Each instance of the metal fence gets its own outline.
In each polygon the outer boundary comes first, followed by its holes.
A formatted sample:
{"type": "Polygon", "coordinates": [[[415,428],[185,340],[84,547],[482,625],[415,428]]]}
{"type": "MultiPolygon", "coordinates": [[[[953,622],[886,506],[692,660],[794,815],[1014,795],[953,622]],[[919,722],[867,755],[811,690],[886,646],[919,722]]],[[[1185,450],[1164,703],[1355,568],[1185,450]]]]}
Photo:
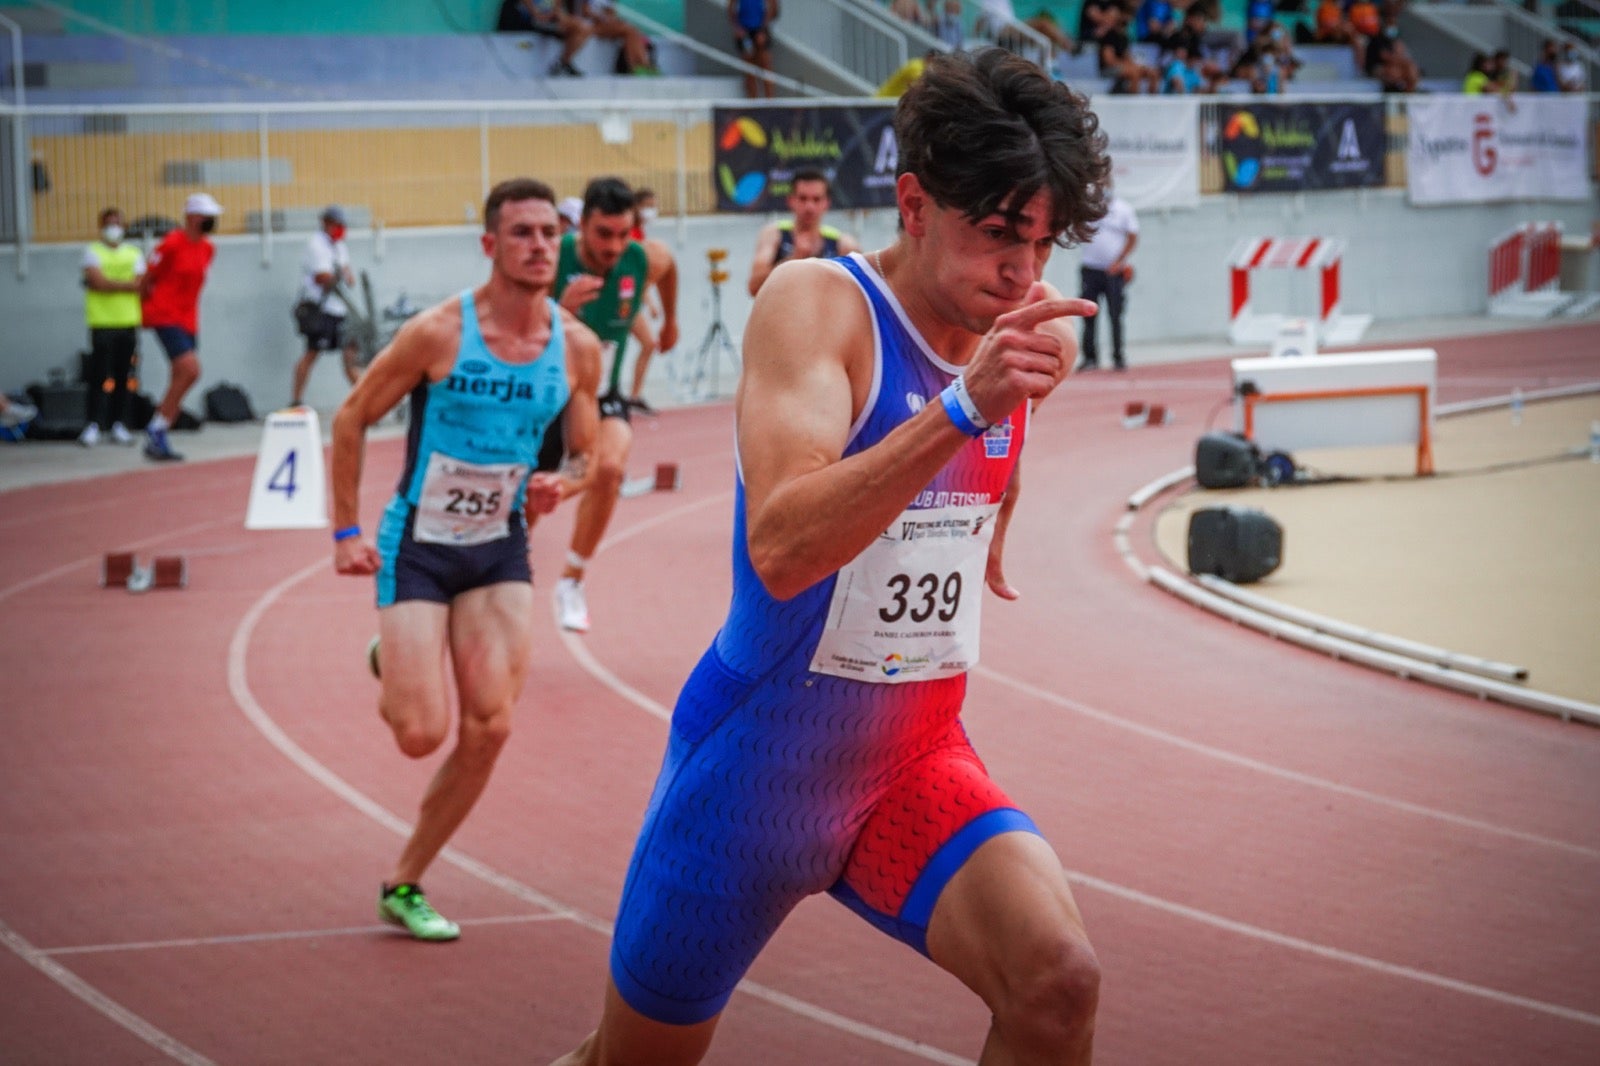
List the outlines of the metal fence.
{"type": "MultiPolygon", "coordinates": [[[[414,227],[474,223],[492,182],[512,174],[536,174],[564,196],[578,194],[591,176],[609,173],[656,191],[663,216],[713,212],[711,103],[690,104],[501,102],[497,103],[150,105],[107,107],[0,105],[0,242],[14,246],[22,263],[29,243],[78,242],[95,232],[99,211],[115,204],[129,221],[151,229],[178,224],[185,195],[204,188],[224,203],[220,233],[259,233],[269,257],[274,233],[313,230],[321,206],[343,204],[357,227],[414,227]]],[[[1251,97],[1209,97],[1201,106],[1201,193],[1216,194],[1224,188],[1214,135],[1216,108],[1251,97]]],[[[1405,186],[1407,99],[1387,96],[1387,186],[1405,186]]],[[[1595,128],[1597,95],[1590,95],[1590,129],[1595,128]]],[[[819,107],[863,101],[810,101],[819,107]]],[[[1296,96],[1271,99],[1300,101],[1324,98],[1296,96]]]]}

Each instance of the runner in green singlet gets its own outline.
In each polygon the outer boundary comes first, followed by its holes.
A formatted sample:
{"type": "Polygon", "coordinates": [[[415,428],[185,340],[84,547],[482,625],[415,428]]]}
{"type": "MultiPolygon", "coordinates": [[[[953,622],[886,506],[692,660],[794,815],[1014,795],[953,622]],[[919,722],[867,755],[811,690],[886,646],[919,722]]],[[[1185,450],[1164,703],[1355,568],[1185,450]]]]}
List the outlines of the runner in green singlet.
{"type": "Polygon", "coordinates": [[[554,293],[563,307],[574,313],[599,336],[610,364],[599,404],[601,422],[594,469],[587,491],[581,496],[565,566],[554,591],[561,628],[582,633],[589,629],[589,614],[582,584],[588,562],[604,535],[623,482],[632,441],[628,398],[621,385],[627,342],[649,286],[656,285],[664,312],[657,345],[665,353],[677,344],[677,268],[671,252],[657,240],[633,240],[635,193],[616,177],[594,178],[586,187],[578,229],[562,238],[554,293]]]}

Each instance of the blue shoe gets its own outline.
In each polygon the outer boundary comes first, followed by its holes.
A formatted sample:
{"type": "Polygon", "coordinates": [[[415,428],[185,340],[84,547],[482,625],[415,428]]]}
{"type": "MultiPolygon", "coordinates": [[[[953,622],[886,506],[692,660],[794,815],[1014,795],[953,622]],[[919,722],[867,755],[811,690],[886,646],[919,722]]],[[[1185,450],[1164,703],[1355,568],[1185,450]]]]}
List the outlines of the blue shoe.
{"type": "Polygon", "coordinates": [[[155,461],[183,461],[183,456],[172,449],[165,429],[146,429],[147,440],[143,450],[146,457],[155,461]]]}

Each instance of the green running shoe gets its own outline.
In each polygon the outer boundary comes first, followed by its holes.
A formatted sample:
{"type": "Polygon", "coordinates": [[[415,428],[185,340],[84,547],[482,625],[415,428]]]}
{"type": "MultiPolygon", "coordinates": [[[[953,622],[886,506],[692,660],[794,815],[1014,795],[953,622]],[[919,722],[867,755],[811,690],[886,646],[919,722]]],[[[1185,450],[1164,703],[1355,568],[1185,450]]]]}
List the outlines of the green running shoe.
{"type": "Polygon", "coordinates": [[[380,645],[380,637],[376,635],[371,640],[367,649],[367,663],[373,676],[381,680],[381,675],[379,655],[380,645]]]}
{"type": "Polygon", "coordinates": [[[395,886],[385,885],[380,896],[379,915],[386,922],[406,929],[414,938],[427,941],[449,941],[459,937],[459,926],[438,913],[427,900],[420,884],[403,883],[395,886]]]}

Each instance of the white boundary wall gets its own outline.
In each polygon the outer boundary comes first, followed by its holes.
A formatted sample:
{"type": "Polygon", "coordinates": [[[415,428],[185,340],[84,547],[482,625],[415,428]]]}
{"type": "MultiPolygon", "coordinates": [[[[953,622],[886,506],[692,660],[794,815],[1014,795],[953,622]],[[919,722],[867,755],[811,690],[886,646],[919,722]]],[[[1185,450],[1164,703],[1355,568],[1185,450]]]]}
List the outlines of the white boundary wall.
{"type": "MultiPolygon", "coordinates": [[[[1344,302],[1374,314],[1376,322],[1483,314],[1487,278],[1486,247],[1498,234],[1527,219],[1561,220],[1568,232],[1586,232],[1591,224],[1591,205],[1551,202],[1412,208],[1401,189],[1204,197],[1198,208],[1143,211],[1135,280],[1126,312],[1131,362],[1139,365],[1139,344],[1212,338],[1226,351],[1230,309],[1228,255],[1239,235],[1337,235],[1347,240],[1342,279],[1344,302]]],[[[222,379],[243,384],[259,412],[287,401],[291,368],[300,348],[289,314],[304,234],[278,236],[271,264],[263,265],[259,237],[222,237],[201,305],[201,392],[222,379]]],[[[82,245],[33,245],[28,252],[26,277],[18,278],[12,251],[0,248],[0,389],[15,390],[56,367],[76,367],[76,353],[87,345],[79,280],[82,245]]],[[[385,232],[380,245],[369,231],[353,231],[348,239],[356,267],[370,271],[380,304],[404,291],[414,300],[440,298],[486,277],[474,226],[385,232]]],[[[651,234],[667,241],[679,258],[681,346],[697,347],[710,323],[709,248],[728,247],[732,281],[723,287],[724,320],[738,339],[751,306],[744,285],[756,232],[769,216],[713,216],[659,220],[651,234]]],[[[1292,272],[1268,272],[1253,281],[1252,300],[1261,310],[1315,318],[1319,293],[1292,272]]],[[[868,249],[893,241],[896,219],[891,211],[834,212],[828,220],[859,235],[868,249]]],[[[332,356],[314,372],[307,402],[323,410],[336,405],[346,389],[332,356]]],[[[165,357],[147,334],[141,346],[144,389],[158,396],[166,381],[165,357]]],[[[1058,251],[1047,268],[1046,279],[1072,295],[1078,290],[1078,252],[1058,251]]],[[[722,391],[731,393],[735,376],[722,374],[722,391]]],[[[658,357],[651,379],[666,372],[658,357]]]]}

